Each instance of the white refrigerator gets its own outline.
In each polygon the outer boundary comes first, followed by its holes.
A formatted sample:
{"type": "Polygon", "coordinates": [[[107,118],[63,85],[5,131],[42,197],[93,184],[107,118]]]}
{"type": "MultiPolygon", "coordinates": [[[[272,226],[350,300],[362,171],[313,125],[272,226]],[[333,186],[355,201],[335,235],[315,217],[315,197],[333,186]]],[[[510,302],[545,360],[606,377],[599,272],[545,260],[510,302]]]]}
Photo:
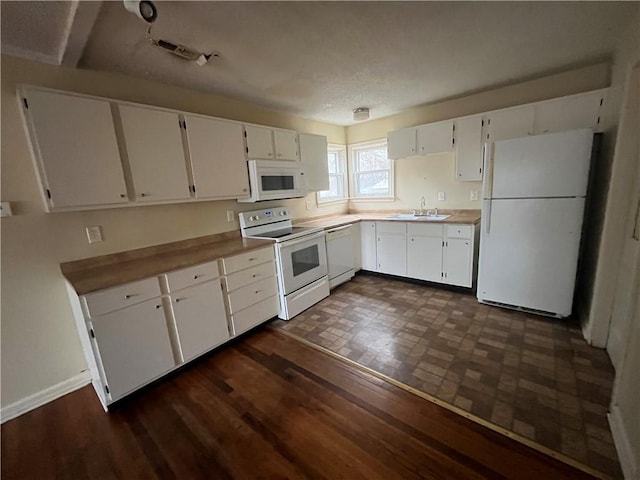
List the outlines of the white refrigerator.
{"type": "Polygon", "coordinates": [[[585,129],[540,135],[488,143],[485,148],[482,219],[477,294],[479,302],[526,310],[557,317],[565,317],[571,314],[586,193],[592,152],[593,130],[585,129]]]}

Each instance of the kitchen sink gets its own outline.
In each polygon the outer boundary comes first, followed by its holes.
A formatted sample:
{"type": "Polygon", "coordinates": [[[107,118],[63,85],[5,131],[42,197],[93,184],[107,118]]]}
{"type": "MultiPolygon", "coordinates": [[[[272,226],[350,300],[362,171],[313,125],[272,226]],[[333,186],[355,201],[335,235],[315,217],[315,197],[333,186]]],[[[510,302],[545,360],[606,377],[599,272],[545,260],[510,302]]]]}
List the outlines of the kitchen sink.
{"type": "Polygon", "coordinates": [[[444,220],[450,217],[452,215],[434,215],[406,213],[396,213],[398,214],[393,214],[387,217],[388,219],[403,220],[410,220],[431,221],[435,221],[444,220]]]}

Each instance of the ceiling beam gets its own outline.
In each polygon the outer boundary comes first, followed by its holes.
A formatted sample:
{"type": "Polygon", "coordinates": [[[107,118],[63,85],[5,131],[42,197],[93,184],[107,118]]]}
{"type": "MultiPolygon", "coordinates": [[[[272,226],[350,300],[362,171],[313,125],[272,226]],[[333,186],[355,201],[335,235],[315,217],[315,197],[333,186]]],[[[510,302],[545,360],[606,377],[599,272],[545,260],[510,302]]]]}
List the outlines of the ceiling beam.
{"type": "Polygon", "coordinates": [[[80,1],[77,5],[65,47],[62,56],[62,65],[68,66],[73,68],[77,67],[85,48],[102,5],[103,1],[80,1]]]}

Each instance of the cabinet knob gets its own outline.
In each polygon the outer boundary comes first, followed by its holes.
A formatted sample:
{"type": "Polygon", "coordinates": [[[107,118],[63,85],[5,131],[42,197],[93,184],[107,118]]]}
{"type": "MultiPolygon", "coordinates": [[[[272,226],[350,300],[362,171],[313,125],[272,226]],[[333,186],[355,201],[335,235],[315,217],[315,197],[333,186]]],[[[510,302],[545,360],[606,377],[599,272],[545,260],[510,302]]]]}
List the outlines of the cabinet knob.
{"type": "Polygon", "coordinates": [[[253,257],[251,257],[247,260],[251,261],[255,261],[257,259],[253,257]]]}
{"type": "Polygon", "coordinates": [[[260,293],[262,291],[260,290],[256,290],[255,293],[256,294],[260,293]]]}
{"type": "Polygon", "coordinates": [[[120,194],[120,198],[126,198],[126,195],[124,194],[120,194]]]}
{"type": "Polygon", "coordinates": [[[200,275],[195,275],[194,274],[193,279],[197,279],[200,278],[200,275]]]}
{"type": "Polygon", "coordinates": [[[125,299],[129,299],[138,295],[139,294],[127,294],[124,297],[125,299]]]}
{"type": "Polygon", "coordinates": [[[149,194],[144,193],[140,193],[139,196],[141,197],[145,197],[149,194]]]}
{"type": "Polygon", "coordinates": [[[156,310],[157,309],[160,309],[161,307],[161,305],[155,305],[156,310]]]}

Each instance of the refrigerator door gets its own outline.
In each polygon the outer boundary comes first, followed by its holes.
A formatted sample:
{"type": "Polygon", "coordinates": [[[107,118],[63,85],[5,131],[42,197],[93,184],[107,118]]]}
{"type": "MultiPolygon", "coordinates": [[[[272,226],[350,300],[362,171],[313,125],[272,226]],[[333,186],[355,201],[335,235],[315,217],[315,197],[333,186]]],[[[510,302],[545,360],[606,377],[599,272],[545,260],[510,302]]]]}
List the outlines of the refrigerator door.
{"type": "Polygon", "coordinates": [[[485,162],[485,171],[487,175],[483,194],[484,198],[544,198],[586,196],[593,138],[593,132],[589,129],[579,130],[533,136],[501,141],[486,145],[485,162]]]}
{"type": "Polygon", "coordinates": [[[548,199],[486,200],[481,237],[477,295],[480,302],[494,302],[541,311],[560,316],[567,316],[571,313],[585,198],[548,199]]]}

